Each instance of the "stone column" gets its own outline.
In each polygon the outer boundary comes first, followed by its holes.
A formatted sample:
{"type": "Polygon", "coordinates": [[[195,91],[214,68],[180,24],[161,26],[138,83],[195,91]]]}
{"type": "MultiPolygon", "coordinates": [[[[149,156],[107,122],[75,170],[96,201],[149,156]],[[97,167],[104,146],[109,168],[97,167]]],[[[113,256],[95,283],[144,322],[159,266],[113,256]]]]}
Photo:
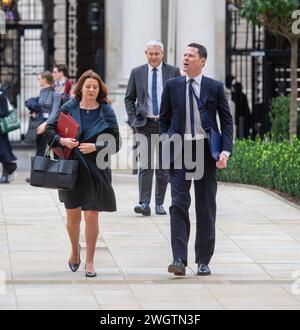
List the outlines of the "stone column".
{"type": "Polygon", "coordinates": [[[106,0],[105,3],[105,71],[106,73],[105,78],[110,90],[114,90],[118,88],[121,77],[122,71],[122,54],[123,36],[122,32],[123,20],[123,0],[106,0]]]}
{"type": "Polygon", "coordinates": [[[128,165],[126,162],[128,155],[132,149],[133,141],[131,128],[126,124],[127,116],[124,103],[124,96],[128,80],[131,70],[135,67],[147,63],[144,52],[146,43],[151,40],[156,39],[161,40],[162,29],[161,18],[162,14],[161,5],[161,0],[154,0],[150,1],[140,0],[106,0],[106,73],[106,80],[110,90],[110,96],[113,101],[113,106],[119,121],[121,135],[123,139],[123,147],[118,155],[124,169],[131,173],[131,169],[133,165],[134,161],[130,159],[128,165]]]}
{"type": "Polygon", "coordinates": [[[54,39],[55,55],[54,53],[55,62],[59,63],[66,64],[66,9],[66,1],[64,0],[54,0],[54,32],[55,36],[54,39]]]}
{"type": "Polygon", "coordinates": [[[182,59],[184,50],[187,45],[192,42],[196,42],[204,45],[208,51],[208,60],[204,72],[207,76],[216,77],[216,22],[215,18],[216,2],[224,2],[225,7],[225,0],[177,0],[177,43],[176,62],[178,66],[182,67],[182,59]]]}
{"type": "Polygon", "coordinates": [[[105,6],[106,14],[106,31],[105,35],[106,41],[106,79],[108,84],[114,91],[120,87],[126,86],[132,68],[142,64],[146,62],[144,53],[145,45],[149,41],[153,39],[161,40],[161,0],[144,1],[138,0],[106,0],[105,6]]]}
{"type": "Polygon", "coordinates": [[[123,57],[122,55],[123,62],[122,79],[124,80],[128,79],[131,69],[146,62],[144,52],[146,43],[151,40],[155,39],[160,40],[161,38],[161,0],[142,1],[140,0],[123,0],[123,57]]]}
{"type": "Polygon", "coordinates": [[[226,0],[216,0],[215,9],[215,78],[224,82],[225,84],[226,74],[226,0]]]}

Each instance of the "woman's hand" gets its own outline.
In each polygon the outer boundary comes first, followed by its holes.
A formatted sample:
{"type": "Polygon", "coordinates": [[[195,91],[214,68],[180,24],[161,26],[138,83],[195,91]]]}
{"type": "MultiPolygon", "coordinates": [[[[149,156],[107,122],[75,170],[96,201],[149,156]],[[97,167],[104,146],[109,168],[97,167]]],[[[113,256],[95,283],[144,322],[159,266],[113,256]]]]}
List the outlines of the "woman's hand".
{"type": "Polygon", "coordinates": [[[76,139],[70,138],[61,138],[60,140],[60,144],[65,147],[67,147],[67,148],[72,150],[73,149],[77,147],[78,147],[79,143],[76,139]]]}
{"type": "Polygon", "coordinates": [[[79,149],[82,154],[87,154],[91,153],[96,152],[96,144],[90,143],[83,143],[79,145],[79,149]]]}
{"type": "Polygon", "coordinates": [[[44,123],[43,123],[37,127],[37,135],[42,135],[44,132],[46,128],[47,124],[45,121],[44,123]]]}

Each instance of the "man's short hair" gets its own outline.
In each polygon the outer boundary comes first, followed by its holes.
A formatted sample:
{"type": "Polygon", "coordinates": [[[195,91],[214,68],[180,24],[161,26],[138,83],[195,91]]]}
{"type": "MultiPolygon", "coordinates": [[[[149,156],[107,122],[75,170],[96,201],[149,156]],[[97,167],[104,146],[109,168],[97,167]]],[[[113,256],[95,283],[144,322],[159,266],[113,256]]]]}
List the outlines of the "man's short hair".
{"type": "Polygon", "coordinates": [[[55,68],[59,71],[57,72],[63,72],[64,76],[68,78],[69,78],[69,74],[67,66],[63,64],[54,64],[53,68],[55,68]]]}
{"type": "Polygon", "coordinates": [[[200,56],[200,58],[204,58],[207,59],[208,55],[207,50],[203,45],[196,43],[192,43],[188,45],[188,47],[197,48],[198,52],[198,53],[200,56]]]}
{"type": "Polygon", "coordinates": [[[164,47],[163,43],[157,40],[151,40],[153,41],[149,41],[146,45],[145,51],[147,51],[149,47],[159,47],[163,50],[161,51],[164,51],[164,47]]]}

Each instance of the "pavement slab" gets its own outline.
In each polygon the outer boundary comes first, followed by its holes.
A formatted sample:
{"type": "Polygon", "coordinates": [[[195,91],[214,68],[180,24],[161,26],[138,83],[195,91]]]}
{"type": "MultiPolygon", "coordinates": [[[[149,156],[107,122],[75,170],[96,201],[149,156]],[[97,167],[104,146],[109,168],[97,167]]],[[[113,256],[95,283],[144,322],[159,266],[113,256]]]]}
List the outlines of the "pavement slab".
{"type": "MultiPolygon", "coordinates": [[[[25,183],[26,173],[18,173],[18,179],[10,185],[0,185],[0,309],[76,309],[110,310],[171,309],[177,310],[266,309],[300,309],[300,241],[300,208],[260,188],[228,184],[218,184],[217,240],[215,253],[211,263],[212,276],[204,278],[197,277],[194,255],[195,220],[194,201],[191,207],[191,234],[189,248],[189,264],[186,277],[175,277],[167,272],[168,265],[172,259],[170,244],[170,231],[169,216],[155,216],[145,217],[134,214],[133,209],[138,198],[137,177],[129,174],[113,173],[113,180],[117,199],[118,211],[114,213],[104,213],[100,215],[100,236],[96,248],[95,264],[98,277],[94,279],[86,279],[84,275],[85,249],[84,220],[81,225],[82,263],[78,272],[72,274],[67,265],[70,252],[70,245],[66,229],[66,217],[63,205],[59,202],[57,191],[34,188],[25,183]]],[[[170,205],[170,190],[168,189],[165,207],[170,205]]]]}

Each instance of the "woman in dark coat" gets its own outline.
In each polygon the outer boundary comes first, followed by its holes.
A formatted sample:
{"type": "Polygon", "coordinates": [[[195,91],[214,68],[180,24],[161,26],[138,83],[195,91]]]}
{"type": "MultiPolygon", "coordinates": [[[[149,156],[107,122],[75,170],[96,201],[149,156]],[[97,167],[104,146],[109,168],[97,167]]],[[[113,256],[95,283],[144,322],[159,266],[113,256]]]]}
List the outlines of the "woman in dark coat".
{"type": "Polygon", "coordinates": [[[82,75],[78,82],[75,92],[76,97],[72,99],[62,106],[61,111],[70,114],[80,125],[79,135],[77,140],[69,138],[62,138],[57,135],[56,130],[59,114],[53,124],[49,123],[44,134],[49,145],[53,144],[53,147],[63,146],[74,150],[73,157],[79,160],[78,180],[75,189],[70,191],[59,191],[59,200],[65,204],[67,215],[67,227],[72,246],[72,253],[69,261],[69,265],[72,271],[77,271],[80,264],[80,244],[79,246],[80,233],[81,211],[84,211],[86,226],[86,277],[94,277],[97,275],[94,267],[94,257],[96,245],[99,234],[98,216],[101,211],[111,212],[116,211],[116,201],[114,191],[111,184],[111,170],[107,168],[103,170],[98,168],[96,163],[97,153],[102,149],[98,144],[97,139],[105,134],[110,134],[115,144],[114,152],[117,152],[119,148],[119,130],[117,120],[114,112],[107,97],[108,93],[106,86],[97,74],[90,70],[82,75]]]}
{"type": "MultiPolygon", "coordinates": [[[[2,164],[3,169],[1,178],[0,179],[0,184],[11,183],[15,177],[15,173],[17,168],[17,166],[15,162],[17,159],[13,153],[11,145],[7,134],[2,134],[0,130],[0,161],[2,164]]],[[[6,96],[4,92],[0,91],[0,118],[3,118],[7,116],[9,111],[8,106],[8,101],[6,96]]]]}

